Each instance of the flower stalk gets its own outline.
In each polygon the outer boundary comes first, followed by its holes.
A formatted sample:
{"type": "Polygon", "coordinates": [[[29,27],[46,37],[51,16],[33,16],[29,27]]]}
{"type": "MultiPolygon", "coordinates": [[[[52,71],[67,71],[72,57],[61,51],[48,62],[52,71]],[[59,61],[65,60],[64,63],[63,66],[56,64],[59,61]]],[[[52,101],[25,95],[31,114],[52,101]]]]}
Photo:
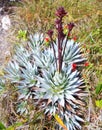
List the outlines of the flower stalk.
{"type": "Polygon", "coordinates": [[[62,46],[63,40],[65,36],[65,34],[63,32],[63,21],[62,21],[64,16],[67,14],[64,9],[65,8],[61,7],[58,9],[57,8],[56,15],[58,17],[55,22],[56,26],[56,28],[58,35],[58,64],[57,69],[60,74],[62,67],[62,62],[63,61],[62,57],[63,59],[62,54],[62,46]]]}
{"type": "Polygon", "coordinates": [[[56,54],[55,49],[53,44],[54,42],[52,41],[54,41],[52,37],[53,33],[52,29],[51,31],[50,29],[47,33],[49,36],[51,40],[52,44],[52,46],[54,54],[56,61],[56,66],[59,73],[61,72],[62,68],[62,64],[64,55],[67,42],[69,38],[71,32],[74,26],[74,24],[72,23],[67,24],[67,27],[68,31],[67,35],[64,34],[63,23],[63,17],[66,16],[67,13],[66,12],[63,7],[59,7],[56,12],[55,15],[56,13],[57,18],[55,22],[56,30],[57,30],[57,34],[58,46],[57,44],[58,48],[58,57],[56,57],[56,54]],[[62,44],[65,37],[66,35],[66,41],[64,47],[62,47],[63,45],[62,44]]]}

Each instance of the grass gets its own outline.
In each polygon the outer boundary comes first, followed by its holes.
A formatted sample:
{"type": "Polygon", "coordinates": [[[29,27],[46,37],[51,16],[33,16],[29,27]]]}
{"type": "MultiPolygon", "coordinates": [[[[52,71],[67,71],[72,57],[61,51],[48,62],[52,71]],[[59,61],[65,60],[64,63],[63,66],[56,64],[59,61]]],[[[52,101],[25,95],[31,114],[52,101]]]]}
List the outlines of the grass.
{"type": "MultiPolygon", "coordinates": [[[[95,93],[97,85],[101,82],[102,82],[102,32],[102,12],[101,8],[102,2],[99,0],[48,0],[24,0],[15,10],[14,14],[11,16],[13,21],[14,21],[14,29],[15,41],[17,40],[16,38],[18,34],[17,33],[20,29],[25,30],[27,30],[28,35],[37,31],[40,31],[45,33],[48,29],[53,28],[54,24],[55,17],[54,13],[56,9],[60,6],[63,6],[68,13],[68,14],[64,20],[66,24],[69,22],[73,22],[75,23],[75,27],[73,30],[72,34],[72,38],[76,36],[78,41],[82,43],[82,48],[86,55],[88,59],[89,65],[83,72],[83,76],[85,79],[86,84],[89,95],[87,101],[87,105],[84,111],[88,113],[85,117],[86,122],[84,126],[83,125],[83,130],[101,130],[102,126],[101,122],[102,120],[101,108],[96,106],[95,101],[102,99],[102,95],[101,93],[97,94],[95,93]]],[[[48,120],[47,118],[46,120],[44,116],[41,112],[40,115],[34,107],[33,109],[32,103],[33,102],[29,101],[30,111],[30,115],[26,115],[20,116],[16,113],[15,108],[16,110],[15,104],[17,105],[16,92],[16,94],[12,94],[5,98],[6,105],[10,106],[10,111],[8,111],[4,104],[2,106],[4,110],[2,114],[3,116],[6,109],[6,114],[7,116],[1,119],[6,125],[6,126],[11,125],[15,122],[22,122],[23,124],[20,128],[23,130],[23,128],[31,130],[54,130],[54,119],[52,120],[47,124],[48,120]],[[29,123],[30,124],[30,128],[28,128],[29,123]],[[34,118],[36,114],[37,118],[34,118]]],[[[12,87],[6,87],[9,88],[5,93],[7,96],[10,91],[13,92],[12,87]]],[[[2,98],[4,98],[3,96],[4,94],[3,93],[2,98]]]]}

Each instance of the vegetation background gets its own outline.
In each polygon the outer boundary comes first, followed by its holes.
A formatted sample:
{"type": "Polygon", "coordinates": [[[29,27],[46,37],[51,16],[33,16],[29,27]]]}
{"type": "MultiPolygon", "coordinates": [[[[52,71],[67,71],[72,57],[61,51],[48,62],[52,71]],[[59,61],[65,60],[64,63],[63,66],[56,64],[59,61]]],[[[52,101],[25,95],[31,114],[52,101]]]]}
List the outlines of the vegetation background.
{"type": "MultiPolygon", "coordinates": [[[[21,44],[25,42],[25,40],[29,34],[33,34],[35,32],[42,32],[46,33],[47,30],[52,28],[54,27],[55,15],[55,11],[58,7],[63,6],[68,13],[68,14],[64,20],[65,23],[73,22],[75,23],[75,27],[73,30],[71,37],[82,43],[82,48],[84,52],[88,59],[89,66],[83,70],[83,76],[85,80],[86,84],[86,87],[88,91],[88,98],[86,99],[87,105],[84,111],[85,115],[85,123],[83,127],[83,130],[102,130],[102,1],[100,0],[23,0],[19,3],[13,2],[12,4],[14,8],[10,16],[13,22],[12,23],[11,35],[9,39],[13,47],[17,42],[17,44],[21,44]],[[19,32],[19,30],[25,30],[27,31],[26,36],[22,36],[19,32]]],[[[18,102],[17,97],[18,94],[13,86],[10,86],[10,84],[7,84],[5,90],[5,86],[2,92],[1,90],[0,107],[0,121],[2,122],[0,127],[3,129],[4,126],[6,126],[8,130],[14,130],[12,129],[21,130],[42,130],[46,129],[50,130],[54,130],[54,119],[50,120],[51,121],[46,120],[43,114],[34,108],[31,101],[28,102],[30,103],[26,106],[30,109],[30,113],[27,115],[19,115],[16,111],[16,106],[18,102]]],[[[13,50],[10,52],[13,53],[13,50]]]]}

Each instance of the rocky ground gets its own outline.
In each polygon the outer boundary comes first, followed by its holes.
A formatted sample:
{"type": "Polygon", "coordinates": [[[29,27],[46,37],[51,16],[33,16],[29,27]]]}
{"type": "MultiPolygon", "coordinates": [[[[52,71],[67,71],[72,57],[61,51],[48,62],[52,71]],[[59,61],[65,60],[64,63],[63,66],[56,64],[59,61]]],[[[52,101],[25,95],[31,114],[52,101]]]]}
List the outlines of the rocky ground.
{"type": "Polygon", "coordinates": [[[6,12],[2,13],[2,7],[0,10],[1,10],[0,17],[0,69],[3,67],[10,56],[10,50],[12,45],[10,44],[9,39],[9,38],[11,34],[10,35],[11,30],[10,29],[12,25],[11,24],[11,19],[9,18],[9,14],[5,13],[6,12]]]}

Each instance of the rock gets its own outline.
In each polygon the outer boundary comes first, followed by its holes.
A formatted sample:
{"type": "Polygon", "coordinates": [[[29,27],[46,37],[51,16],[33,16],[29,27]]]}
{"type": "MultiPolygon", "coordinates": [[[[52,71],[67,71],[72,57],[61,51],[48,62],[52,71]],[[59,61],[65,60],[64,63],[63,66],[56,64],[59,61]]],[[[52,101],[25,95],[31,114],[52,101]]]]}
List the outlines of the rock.
{"type": "Polygon", "coordinates": [[[6,15],[5,17],[4,15],[1,21],[2,27],[4,30],[8,30],[9,29],[11,25],[11,21],[9,17],[9,15],[6,15]]]}
{"type": "Polygon", "coordinates": [[[9,15],[0,15],[0,69],[3,68],[4,68],[4,66],[6,63],[11,54],[10,55],[10,51],[12,47],[12,46],[9,40],[10,38],[11,32],[10,27],[12,27],[11,23],[11,19],[10,19],[9,15]]]}

